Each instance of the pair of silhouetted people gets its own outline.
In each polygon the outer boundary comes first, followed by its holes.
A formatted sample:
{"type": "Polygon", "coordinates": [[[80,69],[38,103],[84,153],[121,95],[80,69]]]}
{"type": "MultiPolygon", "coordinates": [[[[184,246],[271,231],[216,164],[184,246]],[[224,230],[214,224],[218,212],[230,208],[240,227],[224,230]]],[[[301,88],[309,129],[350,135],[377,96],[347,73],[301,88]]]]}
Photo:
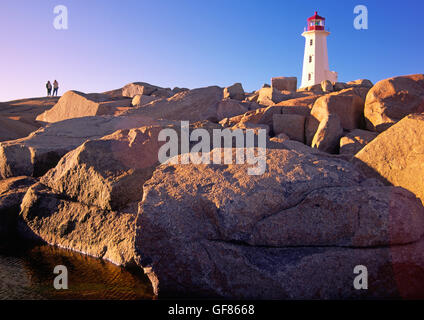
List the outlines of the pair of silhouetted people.
{"type": "Polygon", "coordinates": [[[47,94],[47,96],[53,96],[58,95],[59,84],[58,83],[56,79],[53,84],[53,87],[49,80],[46,84],[47,94]],[[52,92],[52,87],[53,89],[53,95],[52,92]]]}

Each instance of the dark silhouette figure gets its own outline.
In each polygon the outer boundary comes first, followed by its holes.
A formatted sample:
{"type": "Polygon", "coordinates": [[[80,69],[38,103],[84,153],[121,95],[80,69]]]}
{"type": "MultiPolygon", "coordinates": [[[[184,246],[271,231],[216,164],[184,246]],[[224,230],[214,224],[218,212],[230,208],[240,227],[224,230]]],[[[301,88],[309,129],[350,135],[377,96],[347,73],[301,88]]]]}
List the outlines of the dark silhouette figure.
{"type": "Polygon", "coordinates": [[[57,80],[54,80],[53,87],[54,88],[53,91],[53,96],[58,95],[59,84],[58,84],[57,80]]]}
{"type": "Polygon", "coordinates": [[[51,96],[52,88],[52,86],[49,80],[46,84],[47,94],[47,96],[51,96]]]}

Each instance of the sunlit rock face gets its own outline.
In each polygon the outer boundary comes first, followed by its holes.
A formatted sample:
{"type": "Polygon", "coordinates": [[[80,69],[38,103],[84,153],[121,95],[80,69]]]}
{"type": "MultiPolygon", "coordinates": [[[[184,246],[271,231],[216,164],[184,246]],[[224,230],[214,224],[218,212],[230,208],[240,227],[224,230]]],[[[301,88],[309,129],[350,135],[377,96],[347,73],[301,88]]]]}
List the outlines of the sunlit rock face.
{"type": "Polygon", "coordinates": [[[402,187],[411,191],[424,202],[424,113],[409,115],[379,135],[371,142],[355,155],[354,163],[370,176],[376,177],[389,184],[402,187]]]}
{"type": "Polygon", "coordinates": [[[367,94],[365,108],[365,117],[367,121],[367,129],[382,132],[406,116],[413,113],[420,113],[424,112],[424,74],[411,75],[395,77],[383,80],[377,83],[367,94]]]}

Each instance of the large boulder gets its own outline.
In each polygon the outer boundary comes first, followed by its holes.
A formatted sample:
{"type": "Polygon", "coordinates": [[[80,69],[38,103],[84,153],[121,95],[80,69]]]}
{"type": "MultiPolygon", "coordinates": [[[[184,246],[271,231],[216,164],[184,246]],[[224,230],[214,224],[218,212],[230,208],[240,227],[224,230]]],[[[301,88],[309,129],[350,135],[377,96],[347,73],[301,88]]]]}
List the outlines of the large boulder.
{"type": "Polygon", "coordinates": [[[382,132],[406,116],[412,113],[417,113],[424,112],[424,74],[395,77],[383,80],[377,83],[367,94],[365,106],[365,116],[368,130],[382,132]]]}
{"type": "Polygon", "coordinates": [[[249,165],[162,165],[154,173],[152,178],[145,184],[143,200],[140,204],[135,236],[136,260],[149,276],[156,293],[246,299],[280,299],[383,298],[399,296],[396,272],[398,266],[409,267],[408,280],[421,279],[414,287],[422,292],[424,259],[422,252],[424,245],[421,239],[424,231],[424,208],[412,193],[400,188],[383,186],[367,180],[346,161],[329,156],[282,149],[267,151],[267,169],[263,175],[253,176],[248,174],[249,165]],[[353,283],[355,265],[367,265],[370,276],[369,290],[354,290],[353,283]]]}
{"type": "Polygon", "coordinates": [[[364,101],[356,93],[354,89],[347,89],[342,91],[328,94],[317,99],[315,102],[311,111],[311,115],[320,121],[330,114],[337,114],[339,117],[343,128],[347,130],[351,130],[359,128],[363,125],[363,117],[364,101]]]}
{"type": "Polygon", "coordinates": [[[330,114],[327,118],[323,119],[320,123],[311,143],[312,148],[316,148],[322,151],[330,153],[337,153],[339,150],[339,141],[343,134],[343,130],[340,119],[337,114],[330,114]]]}
{"type": "Polygon", "coordinates": [[[65,194],[69,197],[87,205],[94,205],[106,210],[119,210],[124,208],[132,202],[140,201],[142,196],[142,187],[145,181],[149,179],[158,163],[158,151],[163,142],[158,141],[158,136],[163,127],[159,126],[121,130],[100,139],[89,140],[67,154],[60,160],[56,167],[47,172],[41,179],[42,183],[54,190],[65,194]]]}
{"type": "Polygon", "coordinates": [[[128,84],[122,88],[122,96],[132,98],[137,95],[146,95],[150,96],[153,93],[159,89],[163,89],[162,88],[143,82],[136,82],[128,84]]]}
{"type": "Polygon", "coordinates": [[[245,93],[241,83],[236,83],[231,86],[225,88],[223,92],[223,98],[225,99],[244,100],[245,96],[245,93]]]}
{"type": "Polygon", "coordinates": [[[257,101],[260,105],[270,106],[285,100],[285,96],[280,92],[276,89],[271,87],[264,87],[259,90],[259,95],[257,101]]]}
{"type": "Polygon", "coordinates": [[[123,111],[131,107],[131,100],[129,99],[111,100],[107,95],[99,94],[86,94],[75,91],[68,91],[62,96],[52,109],[48,110],[41,114],[36,119],[39,121],[51,123],[57,122],[69,119],[91,116],[115,114],[123,111]]]}
{"type": "Polygon", "coordinates": [[[340,154],[354,155],[358,152],[374,139],[376,138],[378,134],[374,132],[358,129],[356,129],[351,131],[344,136],[340,140],[340,154]]]}
{"type": "Polygon", "coordinates": [[[305,116],[301,115],[293,114],[273,114],[273,130],[275,135],[278,135],[282,133],[286,134],[290,139],[298,141],[304,143],[305,137],[305,116]]]}
{"type": "Polygon", "coordinates": [[[347,130],[351,130],[363,127],[364,125],[364,118],[363,114],[364,106],[364,100],[359,96],[354,88],[353,88],[331,93],[318,98],[315,102],[311,111],[311,117],[308,119],[306,133],[307,144],[310,145],[321,121],[327,118],[330,114],[334,114],[338,116],[340,120],[343,129],[347,130]]]}
{"type": "Polygon", "coordinates": [[[404,118],[396,124],[379,135],[359,152],[355,155],[354,162],[364,170],[368,175],[380,178],[384,181],[396,186],[400,186],[411,191],[424,202],[424,114],[414,114],[404,118]]]}
{"type": "Polygon", "coordinates": [[[209,120],[214,122],[218,122],[217,107],[223,97],[223,92],[222,88],[215,86],[210,87],[195,89],[178,93],[168,99],[155,101],[139,108],[130,109],[122,114],[130,116],[134,115],[156,119],[198,121],[209,120]]]}
{"type": "Polygon", "coordinates": [[[97,139],[121,129],[127,129],[162,123],[171,123],[168,121],[156,120],[146,117],[136,116],[128,117],[99,116],[95,117],[87,117],[67,120],[50,124],[34,132],[25,138],[0,143],[0,177],[5,178],[17,176],[41,176],[51,168],[55,166],[63,155],[76,148],[89,139],[97,139]]]}
{"type": "Polygon", "coordinates": [[[18,230],[21,236],[30,239],[40,239],[50,244],[70,249],[93,256],[97,258],[102,258],[118,265],[131,265],[134,260],[134,244],[133,240],[135,227],[135,215],[132,211],[122,212],[105,211],[95,206],[89,206],[69,200],[59,193],[51,190],[42,184],[38,183],[29,188],[22,201],[18,230]]]}
{"type": "Polygon", "coordinates": [[[272,88],[274,88],[279,91],[294,91],[294,93],[297,89],[297,78],[295,77],[275,77],[271,79],[271,84],[272,88]]]}

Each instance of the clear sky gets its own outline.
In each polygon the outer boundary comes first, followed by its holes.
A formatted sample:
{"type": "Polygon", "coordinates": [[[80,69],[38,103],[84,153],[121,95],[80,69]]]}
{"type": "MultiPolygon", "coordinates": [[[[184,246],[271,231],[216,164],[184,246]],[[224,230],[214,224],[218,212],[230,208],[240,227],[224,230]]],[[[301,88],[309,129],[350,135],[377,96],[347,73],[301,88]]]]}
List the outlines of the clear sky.
{"type": "Polygon", "coordinates": [[[73,89],[85,92],[99,92],[118,88],[132,81],[143,81],[166,87],[178,86],[192,88],[213,85],[226,86],[240,81],[247,92],[258,89],[273,76],[297,76],[300,84],[305,40],[301,35],[307,19],[316,11],[326,18],[331,34],[328,39],[330,69],[338,72],[340,82],[366,78],[374,82],[391,76],[424,72],[424,39],[423,35],[424,1],[420,0],[302,0],[154,0],[0,0],[0,101],[45,95],[45,81],[57,79],[60,84],[60,93],[73,89]],[[366,5],[369,11],[369,29],[357,31],[353,26],[354,7],[361,4],[366,5]],[[69,30],[55,30],[53,8],[58,5],[64,5],[68,8],[69,30]]]}

